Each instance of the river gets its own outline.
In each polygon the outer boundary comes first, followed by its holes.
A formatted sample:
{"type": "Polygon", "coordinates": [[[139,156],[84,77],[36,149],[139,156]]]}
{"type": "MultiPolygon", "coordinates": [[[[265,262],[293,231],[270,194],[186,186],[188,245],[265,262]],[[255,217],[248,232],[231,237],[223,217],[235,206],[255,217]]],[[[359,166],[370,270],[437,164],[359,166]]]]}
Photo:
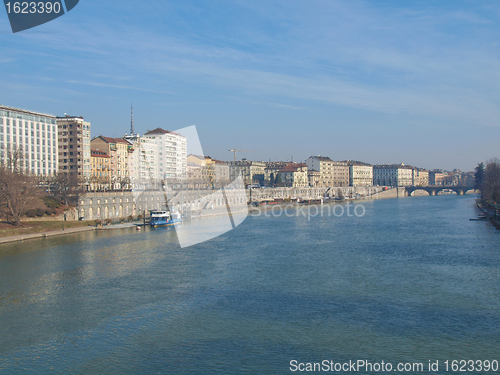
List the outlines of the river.
{"type": "MultiPolygon", "coordinates": [[[[0,245],[0,374],[284,374],[298,372],[310,363],[344,363],[361,360],[397,364],[425,364],[423,373],[430,373],[428,365],[439,360],[436,373],[446,373],[445,361],[460,360],[500,361],[500,233],[486,222],[468,220],[477,215],[473,196],[446,195],[356,202],[362,205],[364,215],[319,215],[307,217],[301,214],[249,216],[241,225],[217,238],[186,248],[179,248],[173,228],[87,232],[65,236],[0,245]]],[[[364,368],[358,373],[377,372],[364,368]]]]}

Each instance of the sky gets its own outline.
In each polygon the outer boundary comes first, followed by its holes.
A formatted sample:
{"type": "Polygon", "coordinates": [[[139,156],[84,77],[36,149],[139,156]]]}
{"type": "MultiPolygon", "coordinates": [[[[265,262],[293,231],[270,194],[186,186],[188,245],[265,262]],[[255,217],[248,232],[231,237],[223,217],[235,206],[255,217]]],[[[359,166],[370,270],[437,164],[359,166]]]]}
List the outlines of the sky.
{"type": "Polygon", "coordinates": [[[173,131],[196,124],[205,155],[222,160],[233,160],[232,148],[247,150],[236,155],[252,160],[287,160],[302,161],[312,155],[328,156],[334,160],[359,160],[374,164],[403,163],[425,168],[473,170],[478,163],[500,155],[500,1],[323,1],[319,0],[251,1],[80,0],[79,4],[69,13],[41,26],[13,34],[9,25],[6,11],[0,10],[0,104],[60,116],[66,114],[80,116],[91,122],[92,137],[100,135],[119,137],[130,131],[130,107],[133,103],[135,132],[142,133],[158,127],[173,131]]]}

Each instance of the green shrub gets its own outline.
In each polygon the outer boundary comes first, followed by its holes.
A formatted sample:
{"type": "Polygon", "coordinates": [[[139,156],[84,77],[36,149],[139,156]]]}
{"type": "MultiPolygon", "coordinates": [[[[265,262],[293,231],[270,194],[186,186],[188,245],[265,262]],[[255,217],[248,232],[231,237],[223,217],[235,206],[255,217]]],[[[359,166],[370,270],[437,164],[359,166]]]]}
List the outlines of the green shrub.
{"type": "Polygon", "coordinates": [[[128,220],[130,223],[133,219],[133,216],[131,215],[128,216],[128,220]]]}
{"type": "Polygon", "coordinates": [[[47,208],[59,208],[61,203],[60,201],[53,197],[47,196],[48,197],[44,197],[43,200],[47,208]]]}
{"type": "Polygon", "coordinates": [[[45,215],[45,210],[40,208],[37,208],[36,211],[36,216],[41,217],[45,215]]]}

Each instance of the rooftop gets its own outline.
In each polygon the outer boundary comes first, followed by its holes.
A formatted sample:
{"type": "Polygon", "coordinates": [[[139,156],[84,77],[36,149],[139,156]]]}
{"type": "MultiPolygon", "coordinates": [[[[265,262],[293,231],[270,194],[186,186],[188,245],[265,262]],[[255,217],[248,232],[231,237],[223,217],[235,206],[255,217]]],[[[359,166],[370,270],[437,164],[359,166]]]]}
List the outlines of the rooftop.
{"type": "Polygon", "coordinates": [[[165,130],[159,127],[153,130],[149,130],[143,135],[148,135],[161,134],[159,135],[166,134],[172,134],[182,136],[181,134],[171,131],[165,130]]]}

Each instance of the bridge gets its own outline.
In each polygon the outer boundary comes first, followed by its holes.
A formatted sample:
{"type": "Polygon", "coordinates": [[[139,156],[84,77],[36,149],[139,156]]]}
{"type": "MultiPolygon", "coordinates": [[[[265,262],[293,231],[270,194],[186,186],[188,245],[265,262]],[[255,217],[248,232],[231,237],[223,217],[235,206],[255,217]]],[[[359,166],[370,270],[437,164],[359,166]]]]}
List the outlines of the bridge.
{"type": "Polygon", "coordinates": [[[429,195],[437,195],[440,191],[445,190],[452,190],[458,195],[464,195],[467,191],[471,190],[475,190],[473,186],[453,185],[433,185],[429,186],[409,186],[405,187],[406,192],[408,196],[411,196],[414,191],[419,190],[423,190],[427,191],[429,195]]]}

